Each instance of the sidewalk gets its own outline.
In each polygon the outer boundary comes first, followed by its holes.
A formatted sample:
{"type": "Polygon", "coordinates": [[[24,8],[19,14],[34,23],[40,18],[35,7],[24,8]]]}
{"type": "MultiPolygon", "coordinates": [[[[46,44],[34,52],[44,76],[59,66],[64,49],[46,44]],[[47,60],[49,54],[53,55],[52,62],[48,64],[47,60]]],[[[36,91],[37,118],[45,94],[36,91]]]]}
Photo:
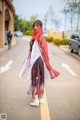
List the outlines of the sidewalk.
{"type": "MultiPolygon", "coordinates": [[[[1,53],[8,49],[8,45],[6,45],[2,48],[0,48],[0,53],[1,53]]],[[[16,41],[15,36],[12,40],[12,48],[15,44],[16,46],[16,41]]]]}
{"type": "Polygon", "coordinates": [[[59,46],[61,50],[62,50],[73,57],[80,61],[80,57],[75,53],[70,53],[69,46],[70,45],[61,45],[59,46]]]}
{"type": "Polygon", "coordinates": [[[70,53],[69,49],[69,45],[62,45],[58,46],[61,47],[59,48],[66,52],[69,52],[70,53]]]}

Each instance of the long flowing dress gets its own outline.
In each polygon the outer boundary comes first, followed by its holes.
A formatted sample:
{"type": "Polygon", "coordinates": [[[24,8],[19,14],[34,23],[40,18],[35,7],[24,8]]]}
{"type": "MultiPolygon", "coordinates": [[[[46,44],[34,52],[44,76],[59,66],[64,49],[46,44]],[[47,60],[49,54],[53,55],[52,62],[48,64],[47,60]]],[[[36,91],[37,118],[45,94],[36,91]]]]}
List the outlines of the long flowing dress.
{"type": "Polygon", "coordinates": [[[31,79],[31,83],[30,88],[28,92],[29,95],[31,92],[32,96],[39,94],[37,95],[40,95],[44,93],[44,82],[45,78],[48,78],[45,76],[49,76],[49,78],[53,79],[59,75],[60,73],[54,69],[52,67],[49,62],[48,49],[47,43],[45,37],[43,35],[42,33],[39,38],[39,41],[35,39],[32,43],[30,47],[28,56],[24,63],[21,71],[19,77],[21,78],[27,70],[28,72],[28,78],[31,79]]]}

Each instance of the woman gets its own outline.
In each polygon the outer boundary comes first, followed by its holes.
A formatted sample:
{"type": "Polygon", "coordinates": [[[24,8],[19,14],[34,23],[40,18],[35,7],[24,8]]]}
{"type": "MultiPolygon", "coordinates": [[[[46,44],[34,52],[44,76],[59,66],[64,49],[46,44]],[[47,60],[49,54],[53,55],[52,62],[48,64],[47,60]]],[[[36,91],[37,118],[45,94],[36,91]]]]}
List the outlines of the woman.
{"type": "Polygon", "coordinates": [[[31,79],[31,84],[28,94],[30,94],[31,92],[33,100],[30,104],[32,106],[39,106],[39,103],[43,103],[44,101],[43,94],[44,96],[44,80],[46,76],[45,72],[46,70],[46,68],[49,74],[51,79],[52,79],[58,76],[60,73],[53,69],[50,64],[49,62],[48,49],[47,43],[44,36],[43,35],[42,22],[40,20],[36,20],[33,24],[33,33],[30,43],[30,48],[28,58],[30,64],[28,64],[28,67],[30,71],[31,79]]]}

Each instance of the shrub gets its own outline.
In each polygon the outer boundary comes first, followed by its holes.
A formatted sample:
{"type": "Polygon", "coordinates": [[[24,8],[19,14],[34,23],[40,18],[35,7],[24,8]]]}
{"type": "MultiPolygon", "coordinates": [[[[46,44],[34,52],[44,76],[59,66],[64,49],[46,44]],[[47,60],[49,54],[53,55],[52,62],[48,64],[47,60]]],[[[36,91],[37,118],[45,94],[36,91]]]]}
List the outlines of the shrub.
{"type": "Polygon", "coordinates": [[[69,39],[61,39],[57,38],[56,40],[55,38],[53,42],[57,45],[68,45],[69,43],[69,39]]]}
{"type": "Polygon", "coordinates": [[[34,31],[28,30],[27,29],[25,33],[24,31],[24,35],[32,35],[32,32],[34,31]]]}
{"type": "Polygon", "coordinates": [[[53,42],[53,39],[55,39],[51,36],[45,36],[46,40],[49,42],[53,42]]]}
{"type": "Polygon", "coordinates": [[[69,45],[69,43],[70,39],[66,39],[68,38],[64,39],[64,45],[69,45]]]}
{"type": "Polygon", "coordinates": [[[63,39],[57,38],[55,39],[51,36],[45,36],[46,40],[49,42],[53,42],[57,45],[68,45],[69,43],[69,39],[63,39]]]}
{"type": "Polygon", "coordinates": [[[56,40],[55,38],[53,42],[57,45],[61,44],[60,43],[60,39],[56,38],[56,40]]]}

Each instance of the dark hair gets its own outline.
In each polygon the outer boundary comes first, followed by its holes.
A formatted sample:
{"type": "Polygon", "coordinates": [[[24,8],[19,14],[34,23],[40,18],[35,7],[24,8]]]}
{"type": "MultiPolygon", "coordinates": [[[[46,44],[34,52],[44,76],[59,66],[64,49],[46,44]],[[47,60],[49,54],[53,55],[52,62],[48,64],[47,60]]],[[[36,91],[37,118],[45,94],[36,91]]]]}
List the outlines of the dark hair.
{"type": "Polygon", "coordinates": [[[39,20],[35,20],[33,24],[33,29],[35,25],[36,26],[38,27],[38,26],[42,27],[42,22],[39,20]]]}

